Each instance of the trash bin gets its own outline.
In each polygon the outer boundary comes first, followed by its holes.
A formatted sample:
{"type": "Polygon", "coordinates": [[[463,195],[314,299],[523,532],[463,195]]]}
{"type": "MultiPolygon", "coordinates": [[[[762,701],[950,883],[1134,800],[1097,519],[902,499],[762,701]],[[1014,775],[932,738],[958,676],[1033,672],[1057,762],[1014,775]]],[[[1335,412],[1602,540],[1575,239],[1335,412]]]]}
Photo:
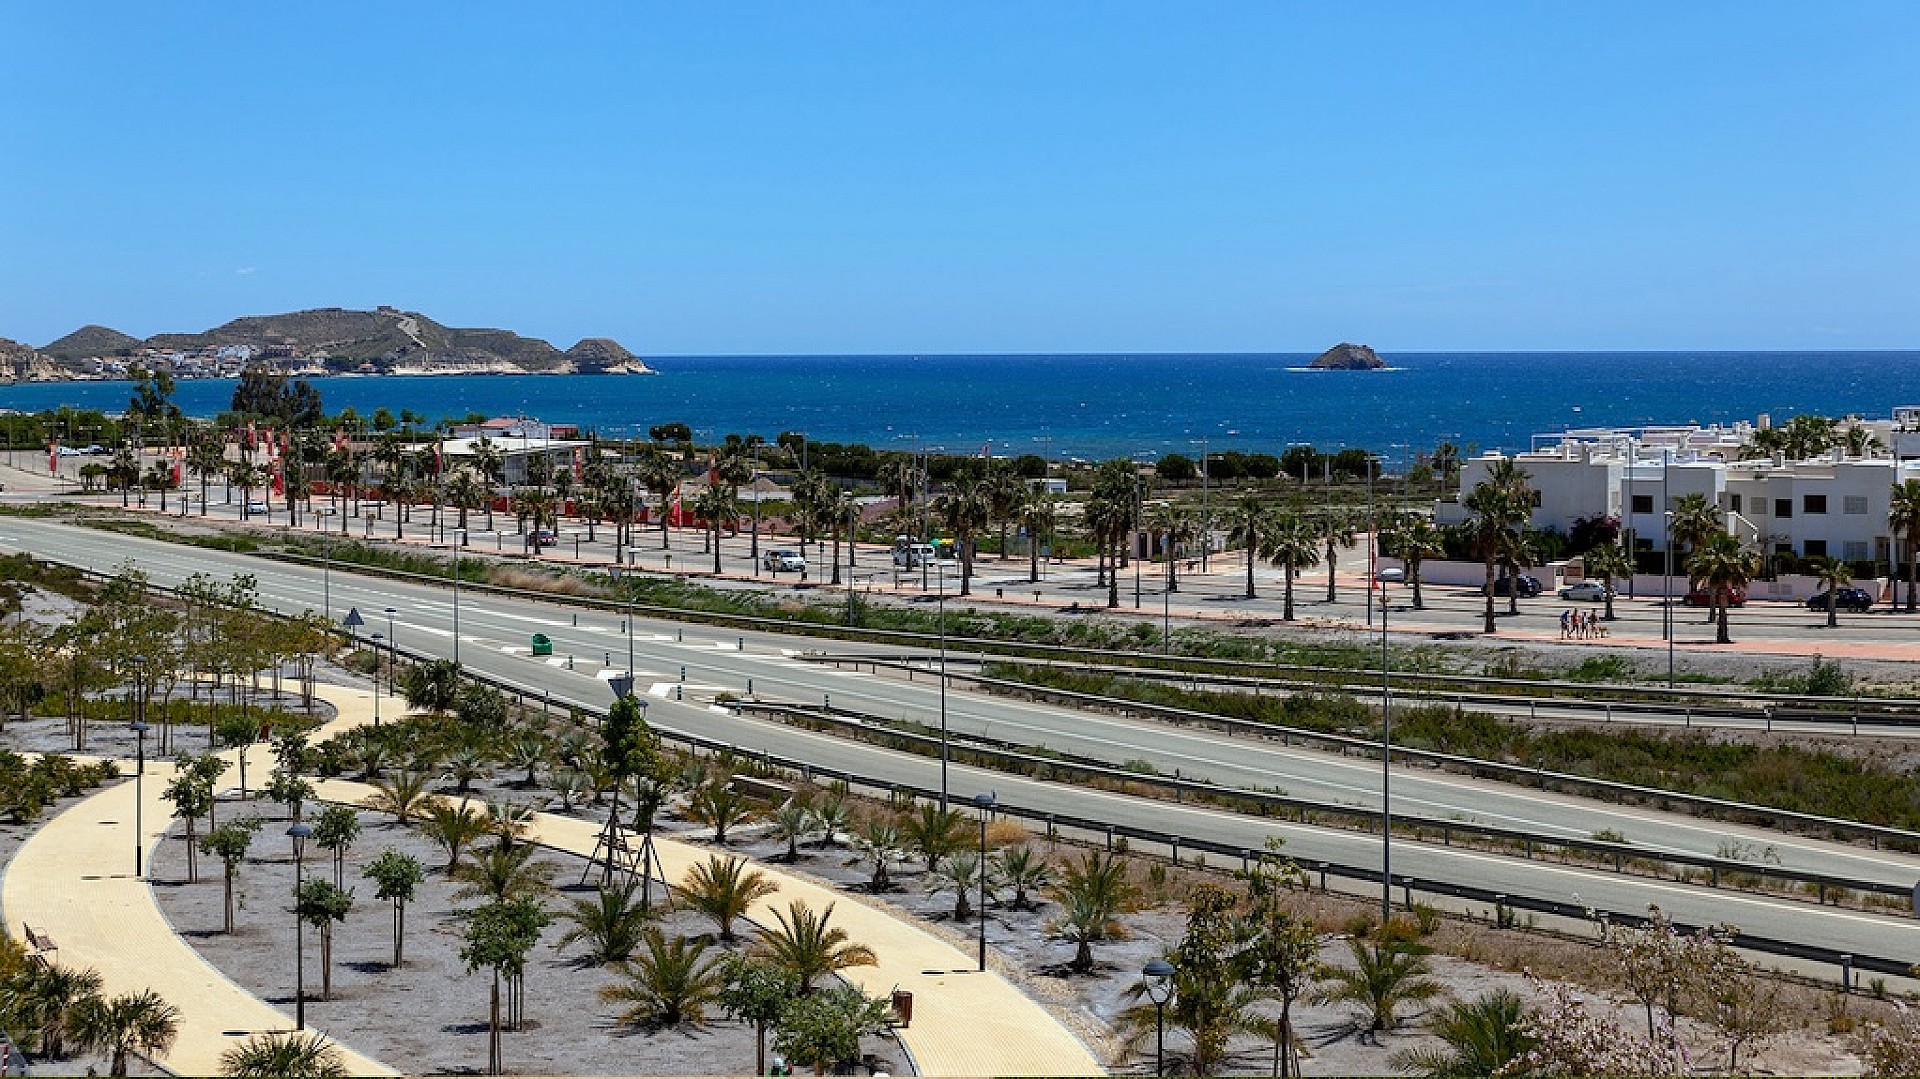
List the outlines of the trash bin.
{"type": "Polygon", "coordinates": [[[553,652],[553,645],[551,639],[546,634],[536,633],[531,638],[532,656],[551,656],[553,652]]]}
{"type": "Polygon", "coordinates": [[[911,991],[894,990],[891,995],[891,1004],[895,1017],[896,1025],[902,1028],[910,1027],[913,1009],[913,995],[911,991]]]}

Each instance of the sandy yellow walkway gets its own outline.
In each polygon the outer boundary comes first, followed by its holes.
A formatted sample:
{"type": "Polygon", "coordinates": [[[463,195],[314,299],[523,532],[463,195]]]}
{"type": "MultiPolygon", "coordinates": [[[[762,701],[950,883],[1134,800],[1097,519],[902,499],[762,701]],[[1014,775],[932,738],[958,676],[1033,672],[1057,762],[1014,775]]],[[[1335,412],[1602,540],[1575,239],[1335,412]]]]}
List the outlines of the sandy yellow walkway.
{"type": "MultiPolygon", "coordinates": [[[[98,970],[109,995],[151,988],[182,1012],[176,1046],[158,1062],[181,1075],[217,1075],[221,1053],[253,1033],[293,1029],[293,1018],[246,992],[201,958],[165,920],[147,883],[133,877],[135,784],[131,779],[78,802],[49,821],[20,848],[0,883],[0,908],[10,931],[18,933],[23,922],[54,938],[60,963],[98,970]]],[[[149,761],[143,787],[142,843],[149,852],[170,824],[171,806],[159,797],[175,770],[170,762],[149,761]]],[[[360,710],[371,716],[371,694],[339,689],[326,695],[352,706],[328,730],[353,724],[360,710]]],[[[396,1070],[342,1048],[346,1065],[354,1075],[394,1075],[396,1070]]],[[[395,700],[390,706],[397,712],[405,706],[395,700]]]]}

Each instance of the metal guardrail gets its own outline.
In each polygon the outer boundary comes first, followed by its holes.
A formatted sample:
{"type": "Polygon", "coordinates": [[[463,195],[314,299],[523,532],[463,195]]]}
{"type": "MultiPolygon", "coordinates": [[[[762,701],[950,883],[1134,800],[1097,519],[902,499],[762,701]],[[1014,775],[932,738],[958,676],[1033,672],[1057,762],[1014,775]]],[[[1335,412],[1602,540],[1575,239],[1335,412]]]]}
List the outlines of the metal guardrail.
{"type": "MultiPolygon", "coordinates": [[[[822,776],[890,796],[905,792],[916,798],[938,798],[938,790],[818,766],[803,760],[776,755],[655,723],[650,725],[663,739],[713,753],[723,753],[798,773],[810,781],[822,776]]],[[[1245,866],[1262,852],[1152,830],[1035,810],[1003,800],[996,804],[994,813],[1045,824],[1050,836],[1065,827],[1107,836],[1109,847],[1118,836],[1166,846],[1177,861],[1182,849],[1240,858],[1245,866]]],[[[1498,893],[1468,885],[1398,876],[1387,883],[1400,886],[1409,903],[1413,891],[1568,917],[1588,918],[1603,914],[1615,922],[1636,924],[1645,920],[1635,913],[1576,908],[1562,901],[1512,893],[1498,893]]],[[[1849,988],[1854,969],[1897,975],[1910,975],[1915,964],[1896,958],[1859,954],[1742,933],[1733,940],[1736,946],[1772,955],[1809,960],[1836,967],[1849,988]]],[[[1330,876],[1375,886],[1382,882],[1381,870],[1317,860],[1306,867],[1319,874],[1324,888],[1330,876]]],[[[465,668],[461,676],[514,694],[525,705],[526,689],[507,680],[465,668]]],[[[543,699],[603,719],[607,707],[543,693],[543,699]]],[[[387,642],[390,654],[412,661],[439,659],[387,642]]],[[[1756,867],[1746,863],[1732,863],[1739,872],[1752,872],[1756,867]]],[[[1126,772],[1128,779],[1138,781],[1147,777],[1126,772]]],[[[1548,838],[1541,841],[1566,846],[1563,840],[1548,838]]],[[[1232,791],[1232,797],[1244,797],[1253,792],[1232,791]]],[[[1626,848],[1636,857],[1647,852],[1626,848]]]]}
{"type": "MultiPolygon", "coordinates": [[[[1707,872],[1714,887],[1721,887],[1723,875],[1757,877],[1812,888],[1823,905],[1830,889],[1910,899],[1912,887],[1791,869],[1786,867],[1641,847],[1625,843],[1579,837],[1563,837],[1461,821],[1395,814],[1396,829],[1439,834],[1443,846],[1451,846],[1456,835],[1519,848],[1527,860],[1552,849],[1580,852],[1624,874],[1628,863],[1651,863],[1707,872]]],[[[1376,826],[1381,815],[1376,811],[1295,798],[1286,795],[1138,771],[1089,760],[1036,755],[991,739],[968,738],[959,749],[1017,774],[1039,774],[1049,779],[1061,773],[1166,789],[1180,798],[1257,805],[1262,817],[1292,815],[1302,824],[1311,818],[1342,818],[1357,824],[1376,826]]],[[[939,737],[901,728],[880,717],[761,701],[736,703],[736,712],[782,717],[904,741],[936,754],[940,745],[939,737]]]]}
{"type": "MultiPolygon", "coordinates": [[[[1155,830],[1027,808],[1003,798],[994,806],[994,813],[1042,825],[1051,839],[1064,829],[1102,838],[1110,850],[1121,840],[1164,846],[1176,862],[1193,852],[1239,860],[1244,870],[1265,852],[1155,830]]],[[[785,769],[809,781],[838,781],[886,797],[910,796],[917,799],[938,799],[937,789],[830,768],[655,723],[652,728],[664,739],[711,753],[723,753],[770,768],[785,769]]],[[[1410,906],[1415,892],[1582,920],[1604,917],[1613,924],[1643,924],[1647,918],[1636,912],[1614,912],[1533,896],[1396,874],[1389,885],[1402,889],[1403,901],[1410,906]]],[[[1853,971],[1907,976],[1914,966],[1909,960],[1840,951],[1740,932],[1733,940],[1735,946],[1766,954],[1811,961],[1836,968],[1843,984],[1851,988],[1853,971]]],[[[1327,861],[1310,861],[1302,867],[1319,878],[1323,892],[1333,879],[1378,887],[1383,877],[1378,869],[1327,861]]],[[[463,676],[524,696],[524,689],[502,679],[466,670],[463,676]]],[[[589,716],[604,717],[605,706],[548,697],[589,716]]],[[[1129,780],[1151,778],[1126,772],[1129,780]]],[[[1675,924],[1683,932],[1700,927],[1675,924]]],[[[1735,863],[1742,872],[1753,868],[1743,863],[1735,863]]]]}
{"type": "MultiPolygon", "coordinates": [[[[993,655],[1056,656],[1077,662],[1124,661],[1130,669],[1186,673],[1263,671],[1291,675],[1319,683],[1368,688],[1364,679],[1378,680],[1376,670],[1132,652],[970,637],[948,636],[948,649],[993,655]]],[[[1429,685],[1462,688],[1491,686],[1512,689],[1520,696],[1538,694],[1577,695],[1655,703],[1693,700],[1705,705],[1747,702],[1754,705],[1791,706],[1813,713],[1827,712],[1839,698],[1699,687],[1673,688],[1395,671],[1389,677],[1398,689],[1429,685]]],[[[461,581],[462,588],[531,601],[589,606],[615,614],[627,610],[652,618],[904,646],[926,646],[938,642],[937,633],[858,627],[646,604],[512,588],[487,583],[461,581]]],[[[291,552],[254,551],[253,557],[315,566],[329,562],[359,573],[443,586],[450,578],[355,562],[324,559],[291,552]]],[[[1855,709],[1870,708],[1907,715],[1920,723],[1920,699],[1851,697],[1843,699],[1855,709]]],[[[484,551],[470,557],[488,557],[484,551]]]]}
{"type": "MultiPolygon", "coordinates": [[[[1394,746],[1392,752],[1396,758],[1542,786],[1549,784],[1632,796],[1639,799],[1793,822],[1805,828],[1866,838],[1877,848],[1882,841],[1920,846],[1920,832],[1838,819],[1762,805],[1720,799],[1410,747],[1394,746]]],[[[1377,741],[1126,699],[950,671],[946,677],[1034,696],[1131,713],[1141,713],[1186,723],[1211,725],[1243,733],[1274,736],[1377,756],[1381,747],[1377,741]]],[[[933,657],[852,658],[828,656],[805,656],[812,661],[830,663],[852,662],[920,671],[933,657]]]]}

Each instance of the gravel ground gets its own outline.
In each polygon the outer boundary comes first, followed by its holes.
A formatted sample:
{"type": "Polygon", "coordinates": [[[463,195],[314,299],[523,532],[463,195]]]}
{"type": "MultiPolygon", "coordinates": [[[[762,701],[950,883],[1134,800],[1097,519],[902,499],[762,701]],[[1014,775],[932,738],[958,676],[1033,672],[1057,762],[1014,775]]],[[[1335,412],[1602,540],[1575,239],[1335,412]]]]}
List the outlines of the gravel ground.
{"type": "MultiPolygon", "coordinates": [[[[467,973],[457,954],[461,943],[455,884],[440,871],[446,856],[432,841],[378,813],[362,812],[363,832],[348,856],[343,884],[357,893],[353,913],[335,930],[332,998],[320,999],[319,945],[312,929],[307,930],[308,1023],[411,1074],[473,1074],[485,1070],[490,976],[467,973]],[[359,870],[388,846],[413,855],[431,870],[407,914],[406,965],[391,969],[391,910],[359,870]]],[[[752,1074],[755,1053],[753,1029],[713,1011],[706,1025],[654,1030],[617,1025],[618,1006],[600,1001],[597,990],[618,980],[617,974],[575,960],[578,949],[555,950],[570,924],[561,919],[547,930],[531,955],[526,984],[528,1008],[525,1028],[502,1035],[506,1068],[513,1074],[624,1075],[752,1074]]],[[[155,889],[165,914],[208,960],[250,991],[290,1012],[293,1006],[292,920],[288,912],[293,870],[285,819],[272,807],[256,804],[251,811],[269,818],[236,885],[236,933],[222,933],[222,889],[217,865],[203,863],[200,883],[185,884],[185,841],[176,831],[154,856],[155,889]]],[[[594,895],[592,886],[580,887],[583,859],[544,852],[556,869],[551,910],[594,895]]],[[[912,1074],[905,1056],[892,1041],[871,1038],[863,1050],[878,1056],[893,1074],[912,1074]]],[[[668,935],[710,933],[712,923],[697,915],[675,911],[661,922],[668,935]]],[[[308,851],[306,873],[331,874],[330,857],[308,851]]],[[[505,792],[476,787],[475,798],[505,792]]]]}

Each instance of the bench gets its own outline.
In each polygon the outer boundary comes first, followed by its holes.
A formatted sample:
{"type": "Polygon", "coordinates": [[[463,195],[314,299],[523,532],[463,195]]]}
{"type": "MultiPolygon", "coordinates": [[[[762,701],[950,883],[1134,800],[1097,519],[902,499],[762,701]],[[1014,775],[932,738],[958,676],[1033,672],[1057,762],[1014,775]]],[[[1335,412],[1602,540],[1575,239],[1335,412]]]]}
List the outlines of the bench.
{"type": "Polygon", "coordinates": [[[57,943],[48,935],[35,930],[29,925],[23,923],[24,934],[31,953],[30,958],[50,967],[59,953],[57,943]]]}
{"type": "Polygon", "coordinates": [[[789,800],[794,795],[794,788],[789,785],[740,774],[730,776],[729,785],[735,792],[748,797],[764,800],[777,805],[789,800]]]}

